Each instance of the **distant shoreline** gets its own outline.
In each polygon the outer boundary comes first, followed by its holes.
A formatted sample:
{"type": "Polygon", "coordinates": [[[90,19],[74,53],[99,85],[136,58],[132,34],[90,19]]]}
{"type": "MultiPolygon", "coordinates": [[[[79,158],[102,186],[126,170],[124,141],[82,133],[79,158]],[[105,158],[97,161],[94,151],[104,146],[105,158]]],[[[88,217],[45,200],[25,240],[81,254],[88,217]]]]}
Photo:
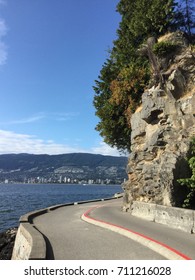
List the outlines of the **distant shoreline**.
{"type": "Polygon", "coordinates": [[[103,183],[93,183],[95,184],[91,183],[52,183],[54,182],[48,183],[35,183],[13,182],[3,183],[5,182],[0,182],[0,185],[12,185],[16,184],[29,185],[88,185],[93,186],[91,185],[102,186],[100,185],[105,186],[119,186],[122,184],[118,183],[107,183],[109,184],[103,183]]]}

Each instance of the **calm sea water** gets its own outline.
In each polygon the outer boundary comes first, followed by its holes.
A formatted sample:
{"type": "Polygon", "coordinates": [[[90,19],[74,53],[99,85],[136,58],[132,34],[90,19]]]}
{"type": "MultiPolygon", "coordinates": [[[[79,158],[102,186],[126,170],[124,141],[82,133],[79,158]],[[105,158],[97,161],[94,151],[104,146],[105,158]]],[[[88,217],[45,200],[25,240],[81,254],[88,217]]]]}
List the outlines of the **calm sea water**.
{"type": "Polygon", "coordinates": [[[1,232],[11,227],[17,227],[19,223],[19,218],[24,214],[31,211],[48,207],[54,205],[66,203],[71,202],[76,202],[84,200],[87,200],[110,197],[116,193],[122,191],[121,186],[115,185],[80,185],[46,184],[41,185],[37,184],[0,184],[0,232],[1,232]]]}

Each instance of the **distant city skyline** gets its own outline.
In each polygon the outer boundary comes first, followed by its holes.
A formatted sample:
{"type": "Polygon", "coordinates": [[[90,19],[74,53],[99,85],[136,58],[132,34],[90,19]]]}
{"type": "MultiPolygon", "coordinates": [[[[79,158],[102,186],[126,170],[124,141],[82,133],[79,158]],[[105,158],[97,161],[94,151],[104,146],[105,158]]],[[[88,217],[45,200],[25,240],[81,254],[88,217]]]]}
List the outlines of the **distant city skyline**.
{"type": "Polygon", "coordinates": [[[1,107],[0,114],[0,154],[14,153],[57,154],[76,152],[85,152],[108,155],[119,155],[118,151],[105,144],[95,128],[99,120],[95,115],[95,110],[93,106],[93,90],[94,80],[97,79],[102,66],[108,56],[108,49],[112,47],[112,42],[116,37],[116,33],[120,20],[120,16],[116,11],[118,0],[86,0],[82,1],[72,0],[57,1],[51,0],[28,1],[24,0],[0,0],[0,103],[1,107]]]}

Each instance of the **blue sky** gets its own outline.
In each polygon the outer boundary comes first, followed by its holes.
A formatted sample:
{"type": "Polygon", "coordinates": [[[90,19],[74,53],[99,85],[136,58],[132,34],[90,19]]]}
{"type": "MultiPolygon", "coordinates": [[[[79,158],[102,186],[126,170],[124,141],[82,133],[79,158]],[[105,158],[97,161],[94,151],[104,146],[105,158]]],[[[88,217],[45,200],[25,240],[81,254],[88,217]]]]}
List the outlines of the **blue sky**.
{"type": "Polygon", "coordinates": [[[120,20],[120,15],[115,11],[118,0],[0,0],[0,154],[7,153],[21,153],[25,152],[38,154],[42,153],[53,154],[76,152],[85,152],[118,155],[117,151],[106,145],[95,129],[98,119],[95,115],[95,109],[93,105],[93,99],[94,93],[92,87],[99,74],[102,66],[108,56],[108,49],[112,47],[112,42],[116,37],[116,33],[120,20]]]}

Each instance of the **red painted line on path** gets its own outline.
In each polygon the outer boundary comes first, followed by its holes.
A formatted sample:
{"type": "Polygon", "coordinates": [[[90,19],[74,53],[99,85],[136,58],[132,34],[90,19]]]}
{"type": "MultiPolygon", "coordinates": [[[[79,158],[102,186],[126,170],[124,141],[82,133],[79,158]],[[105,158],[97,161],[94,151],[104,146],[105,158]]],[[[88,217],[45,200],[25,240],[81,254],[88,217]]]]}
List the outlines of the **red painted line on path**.
{"type": "Polygon", "coordinates": [[[98,207],[93,207],[87,210],[83,215],[87,218],[101,223],[109,225],[114,227],[119,228],[134,234],[153,242],[164,247],[169,250],[173,252],[181,257],[186,260],[192,260],[191,258],[187,256],[173,248],[165,244],[154,239],[144,235],[140,233],[129,229],[122,226],[111,223],[98,219],[94,218],[88,215],[92,212],[92,211],[98,208],[102,207],[104,206],[96,206],[98,207]]]}

